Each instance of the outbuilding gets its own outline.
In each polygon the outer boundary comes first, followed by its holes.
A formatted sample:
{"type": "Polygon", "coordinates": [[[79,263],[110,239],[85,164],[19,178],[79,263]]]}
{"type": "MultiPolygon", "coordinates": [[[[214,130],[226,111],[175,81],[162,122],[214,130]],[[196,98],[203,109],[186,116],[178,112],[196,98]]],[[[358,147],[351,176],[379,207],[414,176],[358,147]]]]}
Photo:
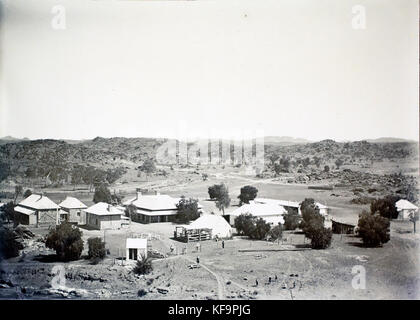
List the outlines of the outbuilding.
{"type": "Polygon", "coordinates": [[[141,260],[143,255],[143,257],[147,258],[148,244],[147,239],[139,238],[127,238],[126,241],[126,260],[141,260]]]}
{"type": "Polygon", "coordinates": [[[249,204],[245,204],[233,211],[225,215],[226,220],[229,221],[230,225],[234,226],[234,221],[239,215],[244,214],[250,214],[255,217],[264,219],[268,223],[273,226],[274,226],[280,223],[284,225],[284,219],[283,217],[287,212],[284,207],[274,203],[261,203],[250,201],[249,204]]]}
{"type": "Polygon", "coordinates": [[[121,216],[123,213],[122,211],[107,203],[99,202],[85,210],[86,214],[86,225],[92,228],[100,230],[109,229],[116,230],[121,228],[121,216]]]}
{"type": "Polygon", "coordinates": [[[54,226],[60,224],[62,220],[60,218],[60,207],[46,196],[42,194],[33,194],[21,201],[14,209],[18,223],[26,225],[34,225],[38,227],[43,226],[54,226]]]}
{"type": "Polygon", "coordinates": [[[178,240],[186,242],[195,241],[209,240],[217,237],[218,239],[229,238],[232,236],[232,229],[228,222],[222,216],[213,214],[203,214],[203,215],[188,225],[180,226],[176,226],[174,234],[174,238],[178,240]]]}
{"type": "Polygon", "coordinates": [[[88,208],[87,207],[86,205],[76,198],[67,196],[65,200],[62,201],[59,205],[63,211],[64,211],[68,214],[67,217],[67,221],[71,223],[79,224],[81,225],[86,224],[86,215],[84,210],[88,208]]]}
{"type": "Polygon", "coordinates": [[[395,206],[398,212],[399,212],[398,219],[400,220],[404,220],[409,219],[410,215],[410,214],[415,213],[418,209],[419,208],[410,202],[404,199],[401,199],[395,203],[395,206]]]}

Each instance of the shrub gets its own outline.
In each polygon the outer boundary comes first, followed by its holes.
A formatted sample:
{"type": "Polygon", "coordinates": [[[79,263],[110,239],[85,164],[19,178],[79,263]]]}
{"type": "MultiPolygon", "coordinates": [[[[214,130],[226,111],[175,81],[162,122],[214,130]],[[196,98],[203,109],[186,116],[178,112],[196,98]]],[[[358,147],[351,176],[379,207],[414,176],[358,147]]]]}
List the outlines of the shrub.
{"type": "Polygon", "coordinates": [[[55,228],[51,230],[47,236],[45,244],[46,244],[46,247],[50,248],[56,251],[58,258],[63,261],[68,261],[75,260],[79,259],[83,250],[83,246],[82,233],[78,228],[73,226],[69,222],[64,222],[55,228]]]}
{"type": "Polygon", "coordinates": [[[252,186],[248,185],[249,186],[245,186],[240,189],[240,194],[238,197],[240,200],[240,205],[242,205],[244,203],[249,204],[250,199],[251,200],[253,200],[256,198],[258,191],[258,189],[252,186]]]}
{"type": "Polygon", "coordinates": [[[92,237],[88,239],[88,258],[91,259],[95,260],[96,263],[100,260],[105,258],[106,254],[105,244],[100,237],[92,237]]]}
{"type": "Polygon", "coordinates": [[[268,233],[270,240],[274,241],[282,239],[283,226],[280,223],[272,228],[271,229],[268,233]]]}
{"type": "Polygon", "coordinates": [[[140,297],[142,297],[146,295],[147,293],[148,292],[144,289],[139,289],[137,295],[140,297]]]}
{"type": "Polygon", "coordinates": [[[1,228],[0,226],[0,262],[2,259],[6,259],[19,256],[19,250],[23,250],[23,245],[21,242],[17,241],[15,235],[13,231],[7,228],[1,228]]]}
{"type": "Polygon", "coordinates": [[[136,266],[134,267],[133,272],[136,274],[140,275],[147,274],[151,272],[152,272],[153,268],[152,264],[151,259],[146,257],[142,255],[140,260],[137,260],[136,266]]]}
{"type": "Polygon", "coordinates": [[[391,196],[387,196],[382,199],[378,199],[372,202],[370,207],[371,211],[371,213],[378,213],[383,217],[389,219],[394,219],[398,218],[398,212],[395,206],[395,202],[399,200],[399,198],[397,197],[391,196]]]}
{"type": "Polygon", "coordinates": [[[111,203],[112,201],[112,197],[111,193],[106,184],[101,184],[96,187],[95,186],[95,191],[93,199],[93,202],[97,203],[100,202],[111,203]]]}
{"type": "Polygon", "coordinates": [[[331,243],[332,235],[332,231],[333,230],[325,228],[323,225],[319,225],[319,224],[309,229],[308,234],[309,232],[308,237],[311,238],[311,247],[314,249],[324,249],[329,247],[331,243]]]}
{"type": "Polygon", "coordinates": [[[373,214],[365,211],[359,216],[358,227],[358,233],[361,237],[363,242],[366,246],[373,247],[379,246],[389,241],[390,239],[389,229],[390,225],[389,219],[385,218],[378,214],[373,214]]]}

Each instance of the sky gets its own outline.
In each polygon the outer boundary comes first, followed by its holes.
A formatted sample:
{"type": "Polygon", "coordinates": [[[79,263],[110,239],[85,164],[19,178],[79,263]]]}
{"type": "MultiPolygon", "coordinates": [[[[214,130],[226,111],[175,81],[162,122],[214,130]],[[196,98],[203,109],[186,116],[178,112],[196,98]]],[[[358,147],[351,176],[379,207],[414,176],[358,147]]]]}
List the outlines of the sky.
{"type": "Polygon", "coordinates": [[[395,137],[419,140],[419,113],[418,0],[286,0],[239,0],[158,1],[98,0],[0,0],[2,13],[0,23],[0,136],[66,139],[90,139],[96,137],[152,137],[187,138],[275,136],[289,136],[310,139],[358,140],[382,137],[395,137]],[[364,6],[365,24],[360,19],[360,11],[351,12],[355,5],[364,6]],[[65,29],[61,16],[63,7],[65,11],[65,29]]]}

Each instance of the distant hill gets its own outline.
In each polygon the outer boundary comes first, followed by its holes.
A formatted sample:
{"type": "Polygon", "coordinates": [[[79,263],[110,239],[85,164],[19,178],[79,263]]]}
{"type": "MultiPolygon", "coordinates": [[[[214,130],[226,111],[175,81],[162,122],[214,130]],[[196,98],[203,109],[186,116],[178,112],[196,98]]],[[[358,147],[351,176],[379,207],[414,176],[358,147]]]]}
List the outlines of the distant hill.
{"type": "Polygon", "coordinates": [[[395,143],[402,142],[413,143],[417,143],[417,141],[405,139],[400,138],[388,137],[380,137],[382,138],[372,139],[368,139],[365,141],[372,143],[395,143]]]}
{"type": "Polygon", "coordinates": [[[281,137],[273,136],[267,136],[265,137],[264,138],[264,142],[265,144],[278,145],[287,145],[304,144],[314,142],[309,140],[301,138],[297,138],[285,136],[279,136],[281,137]]]}
{"type": "Polygon", "coordinates": [[[17,138],[10,136],[4,136],[6,137],[1,137],[0,140],[0,145],[1,145],[14,142],[24,141],[28,141],[29,139],[25,137],[26,138],[19,139],[21,138],[17,138]]]}

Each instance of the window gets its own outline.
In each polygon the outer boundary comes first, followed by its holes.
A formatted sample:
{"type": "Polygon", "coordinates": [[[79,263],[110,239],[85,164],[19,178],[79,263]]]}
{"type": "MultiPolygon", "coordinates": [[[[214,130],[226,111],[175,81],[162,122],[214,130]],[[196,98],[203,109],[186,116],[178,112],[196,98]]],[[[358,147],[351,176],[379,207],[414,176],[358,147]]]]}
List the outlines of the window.
{"type": "Polygon", "coordinates": [[[79,216],[80,218],[81,213],[79,210],[77,213],[78,218],[79,216]]]}

